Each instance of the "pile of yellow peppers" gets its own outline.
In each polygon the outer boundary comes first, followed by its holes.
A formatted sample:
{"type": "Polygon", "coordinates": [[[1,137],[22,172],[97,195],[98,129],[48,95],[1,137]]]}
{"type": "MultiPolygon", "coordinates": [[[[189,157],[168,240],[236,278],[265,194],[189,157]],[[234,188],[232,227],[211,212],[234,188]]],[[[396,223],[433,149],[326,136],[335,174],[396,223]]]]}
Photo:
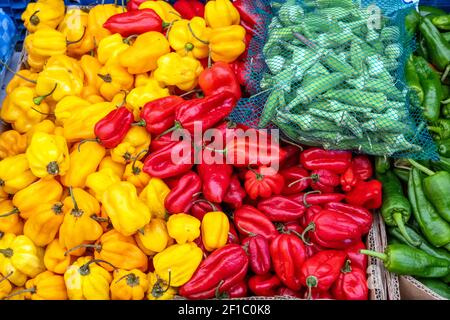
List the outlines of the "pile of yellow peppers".
{"type": "Polygon", "coordinates": [[[112,4],[97,5],[87,12],[78,8],[65,8],[63,0],[39,0],[29,4],[22,16],[28,34],[25,40],[26,66],[15,75],[6,88],[7,96],[2,105],[0,118],[12,128],[0,134],[0,299],[116,299],[129,300],[174,298],[177,288],[189,280],[203,259],[203,251],[192,241],[201,234],[217,247],[225,246],[226,236],[211,240],[211,234],[217,234],[215,227],[223,216],[216,212],[202,222],[191,216],[180,214],[167,218],[164,202],[170,190],[164,182],[143,172],[141,160],[151,141],[151,137],[144,127],[133,127],[116,148],[108,150],[98,143],[81,143],[82,139],[94,139],[94,125],[118,106],[126,105],[138,122],[141,108],[152,100],[195,88],[203,66],[199,59],[232,62],[245,50],[245,31],[239,24],[239,14],[227,22],[207,15],[189,21],[180,18],[175,9],[163,1],[146,1],[139,8],[152,8],[170,27],[166,33],[150,32],[126,39],[103,28],[103,22],[126,9],[112,4]],[[154,271],[149,272],[149,263],[152,259],[154,271]]]}

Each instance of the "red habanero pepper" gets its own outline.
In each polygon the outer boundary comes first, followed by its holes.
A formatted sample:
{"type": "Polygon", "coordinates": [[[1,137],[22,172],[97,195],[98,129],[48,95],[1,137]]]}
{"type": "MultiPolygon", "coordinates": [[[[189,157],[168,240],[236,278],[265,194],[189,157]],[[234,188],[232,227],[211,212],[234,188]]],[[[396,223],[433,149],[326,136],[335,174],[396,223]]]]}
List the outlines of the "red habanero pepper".
{"type": "Polygon", "coordinates": [[[308,289],[308,294],[307,299],[311,299],[313,289],[320,291],[328,291],[339,276],[340,270],[343,266],[346,258],[345,252],[334,250],[328,250],[319,252],[305,261],[301,268],[301,284],[305,285],[308,289]]]}
{"type": "Polygon", "coordinates": [[[348,217],[354,221],[360,228],[363,235],[368,233],[372,226],[373,221],[373,217],[371,213],[366,209],[362,207],[353,205],[335,202],[330,202],[325,205],[324,208],[330,210],[338,212],[348,217]]]}
{"type": "Polygon", "coordinates": [[[182,18],[190,20],[196,16],[201,17],[205,16],[204,15],[204,4],[201,2],[197,0],[177,0],[173,5],[174,9],[181,14],[182,18]]]}
{"type": "Polygon", "coordinates": [[[304,204],[307,208],[313,205],[322,205],[329,202],[339,202],[345,199],[346,195],[338,193],[322,193],[319,191],[312,191],[310,192],[297,194],[289,196],[290,199],[297,201],[304,204]]]}
{"type": "Polygon", "coordinates": [[[303,166],[305,168],[309,170],[327,169],[336,173],[341,174],[345,172],[347,168],[351,165],[352,153],[347,151],[331,151],[318,148],[311,148],[302,152],[300,156],[300,162],[303,166]]]}
{"type": "Polygon", "coordinates": [[[101,144],[106,148],[110,149],[114,148],[120,144],[130,129],[134,119],[133,113],[126,108],[127,107],[122,106],[112,111],[102,119],[95,124],[94,131],[97,141],[101,144]]]}
{"type": "Polygon", "coordinates": [[[245,87],[246,86],[248,81],[247,78],[247,65],[245,61],[237,60],[233,62],[229,64],[229,65],[233,72],[239,84],[240,85],[245,87]]]}
{"type": "Polygon", "coordinates": [[[357,267],[351,266],[350,260],[346,260],[345,264],[338,278],[331,288],[331,291],[336,300],[368,300],[368,289],[367,280],[365,272],[361,269],[357,267]]]}
{"type": "Polygon", "coordinates": [[[198,175],[195,172],[191,171],[182,176],[179,180],[175,187],[170,191],[165,200],[165,207],[169,214],[187,213],[192,206],[198,195],[201,190],[201,181],[198,175]]]}
{"type": "Polygon", "coordinates": [[[258,275],[262,275],[266,274],[270,271],[271,265],[271,261],[269,247],[269,242],[264,236],[258,235],[251,235],[242,240],[242,244],[246,250],[248,255],[249,261],[249,267],[254,273],[258,275]]]}
{"type": "Polygon", "coordinates": [[[303,298],[303,297],[300,291],[295,291],[289,288],[285,287],[279,287],[276,293],[277,296],[286,296],[296,298],[303,298]]]}
{"type": "Polygon", "coordinates": [[[185,100],[178,96],[168,96],[149,102],[145,104],[141,112],[140,116],[143,121],[148,132],[155,135],[159,135],[164,133],[164,132],[172,127],[175,120],[175,111],[178,106],[185,101],[185,100]]]}
{"type": "Polygon", "coordinates": [[[364,181],[367,180],[373,176],[373,166],[369,158],[365,155],[358,155],[353,158],[352,162],[352,166],[354,171],[356,175],[359,179],[364,181]]]}
{"type": "Polygon", "coordinates": [[[243,187],[242,187],[238,177],[236,174],[233,174],[231,178],[229,186],[227,191],[223,199],[223,202],[227,204],[233,209],[237,209],[241,207],[243,203],[243,201],[246,195],[246,193],[243,187]]]}
{"type": "Polygon", "coordinates": [[[231,165],[223,163],[224,164],[215,164],[217,163],[207,164],[203,162],[197,165],[198,174],[202,182],[202,192],[204,197],[208,200],[215,203],[221,203],[223,200],[230,185],[233,169],[231,165]]]}
{"type": "Polygon", "coordinates": [[[235,227],[232,221],[230,221],[230,225],[228,235],[227,244],[240,244],[240,239],[235,227]]]}
{"type": "Polygon", "coordinates": [[[302,227],[305,228],[312,220],[315,215],[319,213],[322,209],[322,207],[317,205],[312,205],[306,209],[306,211],[302,218],[300,220],[302,227]]]}
{"type": "Polygon", "coordinates": [[[139,6],[144,2],[149,0],[128,0],[127,7],[127,11],[134,11],[138,10],[139,6]]]}
{"type": "Polygon", "coordinates": [[[300,148],[291,144],[286,144],[282,146],[285,151],[286,151],[286,155],[285,159],[281,162],[280,167],[282,170],[296,166],[298,166],[298,161],[300,153],[300,148]]]}
{"type": "MultiPolygon", "coordinates": [[[[299,223],[295,221],[293,221],[283,224],[277,224],[277,230],[281,233],[293,234],[301,237],[302,232],[303,233],[304,229],[299,223]]],[[[314,243],[311,243],[311,245],[305,246],[306,254],[307,257],[309,257],[320,251],[324,250],[323,248],[318,245],[314,243]]]]}
{"type": "Polygon", "coordinates": [[[228,244],[221,248],[216,250],[204,260],[202,262],[192,277],[187,283],[180,287],[179,292],[180,295],[189,299],[204,299],[213,298],[217,293],[226,292],[237,284],[244,280],[246,274],[248,269],[248,258],[246,253],[240,245],[234,244],[228,244]]]}
{"type": "Polygon", "coordinates": [[[223,297],[226,298],[240,298],[245,297],[247,296],[248,288],[246,281],[241,281],[225,292],[223,293],[223,297]]]}
{"type": "Polygon", "coordinates": [[[261,201],[257,205],[258,210],[265,214],[272,222],[287,222],[291,221],[296,220],[302,217],[306,209],[304,205],[298,202],[283,196],[274,196],[261,201]]]}
{"type": "Polygon", "coordinates": [[[201,221],[206,213],[211,212],[222,211],[221,205],[212,203],[211,202],[204,199],[200,199],[195,201],[194,201],[190,210],[190,214],[195,217],[201,221]]]}
{"type": "Polygon", "coordinates": [[[321,191],[325,193],[330,193],[334,192],[337,186],[339,186],[340,182],[339,176],[331,170],[323,169],[319,169],[311,172],[311,177],[310,175],[311,183],[311,187],[313,190],[317,190],[321,191]]]}
{"type": "Polygon", "coordinates": [[[382,201],[382,185],[380,181],[376,180],[372,180],[368,181],[360,181],[355,185],[354,189],[347,193],[346,198],[346,202],[353,205],[361,206],[367,209],[377,209],[381,207],[382,201]]]}
{"type": "Polygon", "coordinates": [[[191,143],[187,141],[179,141],[177,142],[173,142],[161,149],[151,154],[145,159],[144,164],[143,171],[150,175],[150,176],[164,179],[180,175],[190,170],[193,166],[193,153],[191,143]],[[180,157],[174,161],[173,156],[180,157]]]}
{"type": "Polygon", "coordinates": [[[141,9],[143,10],[138,10],[120,13],[112,16],[103,24],[103,27],[108,30],[113,34],[118,33],[124,37],[128,37],[132,35],[139,35],[148,32],[152,31],[157,32],[162,32],[163,27],[163,23],[162,19],[158,16],[154,10],[150,9],[141,9]]]}
{"type": "Polygon", "coordinates": [[[170,132],[163,135],[157,137],[151,141],[150,146],[150,150],[149,148],[150,154],[151,154],[156,152],[168,146],[168,145],[172,145],[174,142],[172,139],[172,133],[170,132]]]}
{"type": "Polygon", "coordinates": [[[341,187],[343,191],[347,192],[351,191],[354,186],[356,185],[359,180],[354,170],[353,165],[349,167],[348,167],[345,172],[341,175],[340,180],[341,187]]]}
{"type": "Polygon", "coordinates": [[[282,191],[282,195],[290,195],[299,193],[306,189],[310,186],[311,179],[307,179],[310,175],[308,171],[300,166],[299,165],[287,168],[280,171],[280,174],[284,177],[285,181],[285,185],[282,191]]]}
{"type": "Polygon", "coordinates": [[[346,255],[347,253],[347,258],[351,261],[351,265],[355,267],[359,268],[363,270],[367,270],[368,260],[368,259],[367,255],[362,254],[361,255],[360,250],[365,250],[366,248],[365,244],[361,241],[358,241],[353,245],[345,249],[346,255]]]}
{"type": "Polygon", "coordinates": [[[234,222],[239,232],[243,235],[247,235],[253,234],[260,235],[268,239],[269,241],[276,237],[278,233],[273,223],[261,212],[255,208],[248,205],[244,205],[240,208],[234,212],[234,222]]]}
{"type": "Polygon", "coordinates": [[[233,0],[233,5],[238,11],[240,15],[241,21],[241,25],[245,28],[248,33],[254,34],[256,27],[262,24],[262,19],[256,12],[257,9],[254,4],[251,7],[250,2],[243,0],[233,0]]]}
{"type": "Polygon", "coordinates": [[[274,238],[270,245],[270,252],[275,272],[284,285],[293,290],[299,290],[301,287],[301,268],[306,258],[306,252],[305,247],[302,241],[299,237],[289,234],[281,234],[274,238]]]}
{"type": "Polygon", "coordinates": [[[245,178],[245,182],[244,186],[247,193],[251,199],[256,199],[259,197],[264,198],[268,198],[273,194],[277,195],[280,194],[284,186],[284,179],[282,175],[274,170],[272,167],[261,166],[257,170],[251,169],[246,173],[245,178]]]}
{"type": "Polygon", "coordinates": [[[205,95],[205,96],[209,96],[226,91],[232,93],[236,99],[236,101],[240,99],[242,95],[240,85],[236,76],[231,67],[227,63],[223,62],[217,62],[212,66],[204,70],[200,75],[198,81],[199,86],[205,95]]]}
{"type": "Polygon", "coordinates": [[[203,241],[201,235],[200,236],[196,238],[193,242],[202,250],[203,254],[203,258],[207,258],[205,257],[209,256],[210,252],[207,250],[206,249],[203,243],[203,241]]]}
{"type": "Polygon", "coordinates": [[[275,296],[278,288],[282,285],[281,281],[277,275],[268,273],[263,275],[255,275],[249,278],[248,285],[251,291],[257,296],[275,296]]]}

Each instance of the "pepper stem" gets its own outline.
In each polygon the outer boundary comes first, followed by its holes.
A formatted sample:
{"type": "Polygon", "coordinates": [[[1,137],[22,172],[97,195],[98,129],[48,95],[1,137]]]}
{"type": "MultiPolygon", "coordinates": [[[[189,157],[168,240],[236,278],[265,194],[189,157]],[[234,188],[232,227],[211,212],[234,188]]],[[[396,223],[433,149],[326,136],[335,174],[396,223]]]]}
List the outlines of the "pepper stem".
{"type": "Polygon", "coordinates": [[[210,42],[199,38],[194,32],[190,24],[190,21],[187,25],[190,32],[194,38],[205,45],[209,45],[210,43],[210,42]]]}
{"type": "Polygon", "coordinates": [[[304,177],[300,179],[296,180],[292,182],[288,185],[289,188],[293,186],[293,185],[305,180],[313,179],[312,176],[310,177],[304,177]]]}
{"type": "Polygon", "coordinates": [[[15,71],[10,68],[4,61],[0,60],[0,64],[4,66],[6,70],[7,70],[12,73],[16,76],[26,81],[31,83],[36,84],[37,82],[36,80],[32,80],[25,77],[19,74],[15,71]]]}
{"type": "Polygon", "coordinates": [[[306,284],[308,288],[307,300],[312,300],[312,289],[313,287],[317,287],[318,283],[318,281],[317,277],[313,276],[308,276],[306,279],[306,284]]]}
{"type": "Polygon", "coordinates": [[[165,135],[178,129],[181,129],[182,127],[181,123],[179,121],[175,121],[174,124],[174,126],[165,131],[159,135],[158,135],[156,139],[157,139],[165,135]]]}
{"type": "Polygon", "coordinates": [[[66,37],[66,42],[67,46],[78,43],[85,37],[87,29],[87,27],[85,26],[81,37],[77,40],[73,41],[68,41],[66,37]]]}
{"type": "Polygon", "coordinates": [[[351,260],[347,259],[342,269],[341,270],[342,273],[348,273],[352,271],[351,264],[351,260]]]}
{"type": "Polygon", "coordinates": [[[29,20],[30,22],[33,26],[37,26],[40,22],[40,18],[37,15],[40,11],[41,10],[37,10],[30,16],[29,20]]]}
{"type": "Polygon", "coordinates": [[[112,76],[109,74],[104,74],[106,75],[101,74],[97,74],[97,76],[101,78],[104,82],[109,83],[113,82],[112,81],[112,76]]]}
{"type": "Polygon", "coordinates": [[[320,194],[323,193],[319,190],[313,190],[315,191],[310,191],[304,194],[303,197],[303,203],[306,208],[308,208],[312,206],[308,203],[307,203],[306,199],[307,195],[312,194],[318,194],[316,193],[320,194]]]}
{"type": "Polygon", "coordinates": [[[0,253],[4,255],[6,258],[10,258],[14,255],[14,251],[10,248],[5,248],[7,249],[0,249],[0,253]]]}
{"type": "Polygon", "coordinates": [[[429,169],[417,162],[411,159],[408,159],[408,160],[411,164],[412,165],[419,170],[424,173],[430,176],[434,175],[435,173],[435,172],[429,169]]]}
{"type": "Polygon", "coordinates": [[[33,107],[31,107],[32,110],[42,115],[48,116],[52,116],[55,114],[53,113],[46,113],[39,110],[33,107]]]}
{"type": "Polygon", "coordinates": [[[136,38],[139,36],[135,34],[136,35],[131,35],[123,40],[123,43],[130,45],[130,40],[134,38],[136,38]]]}
{"type": "Polygon", "coordinates": [[[185,94],[180,95],[181,98],[182,96],[182,98],[189,95],[193,93],[201,92],[201,90],[199,90],[195,89],[190,91],[183,93],[185,94]]]}
{"type": "Polygon", "coordinates": [[[438,127],[432,126],[428,126],[428,130],[439,135],[442,135],[442,129],[438,127]]]}
{"type": "Polygon", "coordinates": [[[225,280],[221,280],[215,290],[215,295],[216,299],[220,299],[224,298],[224,295],[219,292],[220,287],[223,285],[224,281],[225,280]]]}
{"type": "Polygon", "coordinates": [[[407,241],[410,244],[415,247],[419,246],[422,243],[419,241],[415,241],[411,238],[406,229],[403,221],[401,212],[394,212],[393,214],[393,218],[399,230],[402,235],[407,241]]]}
{"type": "Polygon", "coordinates": [[[12,276],[14,272],[12,271],[10,271],[6,276],[2,276],[0,279],[0,283],[5,280],[6,280],[11,276],[12,276]]]}
{"type": "Polygon", "coordinates": [[[90,272],[90,264],[95,263],[105,263],[109,265],[114,269],[118,269],[114,265],[107,261],[100,259],[93,259],[83,265],[79,268],[79,273],[83,276],[85,276],[89,274],[90,272]]]}
{"type": "Polygon", "coordinates": [[[243,231],[249,235],[247,236],[253,237],[257,235],[257,234],[254,233],[249,231],[244,228],[239,224],[237,224],[237,227],[243,231]]]}
{"type": "Polygon", "coordinates": [[[95,142],[101,144],[100,140],[97,138],[93,139],[84,139],[80,141],[77,147],[78,152],[81,152],[81,147],[84,143],[89,142],[95,142]]]}
{"type": "Polygon", "coordinates": [[[450,103],[450,99],[446,100],[440,102],[443,104],[449,104],[450,103]]]}
{"type": "Polygon", "coordinates": [[[54,88],[50,91],[51,92],[47,94],[42,96],[36,97],[33,99],[33,103],[36,105],[40,105],[44,99],[50,96],[54,93],[56,89],[58,84],[56,82],[54,88]]]}
{"type": "Polygon", "coordinates": [[[114,282],[117,283],[123,280],[123,279],[127,279],[126,283],[127,283],[128,286],[133,287],[139,285],[139,277],[138,277],[133,273],[128,273],[121,277],[117,280],[114,282]]]}
{"type": "Polygon", "coordinates": [[[74,207],[71,212],[74,216],[79,217],[83,214],[83,211],[79,209],[79,208],[73,193],[73,189],[70,185],[69,190],[69,194],[73,202],[74,206],[74,207]]]}
{"type": "Polygon", "coordinates": [[[205,199],[199,199],[193,202],[193,204],[194,204],[202,202],[206,203],[210,205],[213,211],[217,211],[217,207],[211,202],[205,199]]]}
{"type": "Polygon", "coordinates": [[[6,300],[11,298],[12,297],[20,295],[26,293],[32,293],[32,294],[36,293],[36,287],[33,287],[31,288],[19,290],[4,297],[3,299],[6,300]]]}
{"type": "Polygon", "coordinates": [[[315,231],[315,224],[316,223],[313,222],[309,223],[300,236],[305,245],[311,246],[312,244],[312,243],[306,240],[305,236],[307,232],[311,231],[315,231]]]}
{"type": "Polygon", "coordinates": [[[249,165],[248,168],[251,172],[255,174],[256,178],[256,179],[260,181],[264,179],[264,175],[261,174],[256,171],[255,169],[251,168],[251,165],[249,165]]]}
{"type": "Polygon", "coordinates": [[[281,140],[286,143],[294,146],[299,148],[301,152],[302,151],[305,149],[302,146],[293,142],[288,140],[281,137],[280,136],[280,140],[281,140]]]}
{"type": "Polygon", "coordinates": [[[53,162],[48,163],[47,167],[47,171],[50,175],[54,175],[55,176],[59,174],[59,166],[57,162],[55,161],[51,161],[53,162]]]}
{"type": "Polygon", "coordinates": [[[370,250],[363,249],[359,251],[361,252],[359,253],[366,255],[378,258],[383,261],[387,261],[387,254],[370,250]]]}
{"type": "Polygon", "coordinates": [[[445,70],[441,78],[441,82],[444,82],[448,76],[450,72],[450,63],[445,69],[445,70]]]}
{"type": "Polygon", "coordinates": [[[169,277],[167,287],[163,290],[161,286],[161,283],[164,283],[164,280],[162,279],[157,275],[156,274],[157,280],[153,286],[152,290],[151,292],[153,297],[158,298],[160,297],[170,289],[171,279],[171,270],[168,270],[169,277]]]}
{"type": "Polygon", "coordinates": [[[13,210],[10,211],[6,213],[0,215],[0,218],[4,218],[15,214],[19,214],[20,212],[18,208],[16,207],[14,207],[13,210]]]}
{"type": "Polygon", "coordinates": [[[132,164],[132,173],[135,175],[139,175],[141,173],[141,169],[135,166],[141,154],[149,152],[148,151],[148,149],[143,149],[145,150],[140,151],[135,157],[132,164]]]}
{"type": "Polygon", "coordinates": [[[146,126],[146,121],[143,119],[140,120],[140,121],[132,123],[131,126],[135,126],[144,127],[146,126]]]}
{"type": "Polygon", "coordinates": [[[101,245],[97,244],[80,244],[68,250],[64,253],[64,256],[66,256],[73,252],[82,248],[93,248],[97,251],[101,251],[101,245]]]}
{"type": "Polygon", "coordinates": [[[107,218],[100,217],[95,214],[94,214],[90,216],[90,218],[97,222],[102,223],[110,222],[111,221],[107,218]]]}

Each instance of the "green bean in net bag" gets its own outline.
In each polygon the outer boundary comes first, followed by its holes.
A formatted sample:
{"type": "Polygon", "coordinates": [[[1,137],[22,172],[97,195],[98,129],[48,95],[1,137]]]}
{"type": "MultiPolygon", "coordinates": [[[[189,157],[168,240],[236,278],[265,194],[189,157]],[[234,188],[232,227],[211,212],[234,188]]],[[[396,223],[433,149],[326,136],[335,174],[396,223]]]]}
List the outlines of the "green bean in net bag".
{"type": "Polygon", "coordinates": [[[249,49],[247,75],[251,97],[240,100],[231,117],[233,121],[260,128],[277,127],[289,139],[302,144],[340,150],[353,150],[368,154],[419,159],[438,159],[436,147],[429,133],[420,107],[411,104],[411,92],[405,83],[404,70],[407,58],[413,51],[415,43],[405,30],[405,16],[417,7],[412,1],[396,0],[291,0],[279,1],[257,0],[247,2],[251,10],[263,17],[265,24],[257,29],[249,49]],[[261,10],[262,6],[272,10],[261,10]]]}

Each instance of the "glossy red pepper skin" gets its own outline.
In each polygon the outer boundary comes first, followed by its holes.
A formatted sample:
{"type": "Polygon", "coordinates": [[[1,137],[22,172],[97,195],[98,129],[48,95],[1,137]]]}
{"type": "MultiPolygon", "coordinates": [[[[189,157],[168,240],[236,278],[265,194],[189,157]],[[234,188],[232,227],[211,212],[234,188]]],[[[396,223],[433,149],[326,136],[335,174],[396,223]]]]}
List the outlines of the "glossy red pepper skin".
{"type": "Polygon", "coordinates": [[[248,287],[246,281],[241,281],[225,292],[225,297],[232,298],[239,298],[246,297],[248,293],[248,287]]]}
{"type": "Polygon", "coordinates": [[[270,271],[271,265],[271,261],[269,248],[269,244],[268,240],[264,237],[260,235],[254,235],[243,239],[241,244],[248,249],[246,250],[249,258],[249,267],[254,273],[258,275],[262,275],[266,274],[270,271]]]}
{"type": "Polygon", "coordinates": [[[279,172],[285,178],[285,184],[281,194],[286,195],[290,195],[297,194],[303,191],[309,187],[311,183],[311,179],[309,179],[310,173],[305,169],[298,165],[284,169],[279,172]]]}
{"type": "MultiPolygon", "coordinates": [[[[256,12],[255,4],[251,5],[249,2],[242,0],[236,0],[232,2],[234,6],[238,11],[241,18],[241,25],[245,28],[248,33],[254,34],[257,27],[261,25],[263,21],[259,15],[256,12]]],[[[271,9],[264,7],[265,10],[268,11],[271,9]]]]}
{"type": "Polygon", "coordinates": [[[303,296],[300,291],[295,291],[289,288],[285,287],[280,287],[279,289],[278,287],[277,293],[276,291],[277,296],[287,296],[297,298],[303,298],[303,296]]]}
{"type": "Polygon", "coordinates": [[[174,9],[178,11],[181,14],[182,18],[190,20],[196,16],[201,17],[205,16],[204,15],[204,4],[201,2],[197,0],[177,0],[173,5],[174,9]]]}
{"type": "Polygon", "coordinates": [[[330,170],[326,169],[319,169],[311,172],[311,188],[314,190],[318,190],[324,193],[333,193],[336,188],[340,184],[340,180],[339,175],[330,170]]]}
{"type": "Polygon", "coordinates": [[[367,180],[373,176],[373,166],[368,156],[364,155],[358,155],[353,158],[352,162],[352,166],[357,178],[364,181],[367,180]]]}
{"type": "Polygon", "coordinates": [[[240,85],[236,76],[229,64],[219,61],[209,68],[205,69],[200,75],[198,81],[199,86],[202,90],[205,96],[209,96],[226,91],[232,93],[236,99],[236,101],[240,99],[242,95],[240,85]]]}
{"type": "Polygon", "coordinates": [[[175,112],[175,122],[180,126],[191,134],[194,134],[194,126],[195,122],[201,123],[202,132],[206,131],[225,118],[231,113],[235,106],[237,101],[233,94],[228,91],[225,91],[202,98],[187,100],[178,106],[175,112]]]}
{"type": "Polygon", "coordinates": [[[168,96],[147,103],[143,108],[140,115],[141,119],[145,121],[145,125],[148,132],[155,135],[159,135],[172,127],[175,120],[175,111],[178,106],[185,101],[185,100],[178,96],[168,96]]]}
{"type": "Polygon", "coordinates": [[[368,300],[368,287],[367,283],[366,274],[363,270],[357,267],[352,266],[350,263],[346,263],[344,267],[343,267],[339,276],[333,285],[331,291],[336,300],[368,300]]]}
{"type": "Polygon", "coordinates": [[[318,148],[311,148],[302,152],[300,156],[300,162],[305,169],[311,170],[326,169],[334,172],[338,174],[344,173],[347,168],[351,165],[352,153],[347,151],[331,151],[318,148]]]}
{"type": "Polygon", "coordinates": [[[204,260],[202,262],[190,280],[179,289],[179,294],[184,297],[191,299],[207,299],[215,296],[216,288],[219,292],[226,292],[237,284],[244,280],[246,274],[248,269],[248,261],[247,254],[241,246],[236,244],[228,244],[221,248],[216,250],[204,260]]]}
{"type": "Polygon", "coordinates": [[[286,151],[286,155],[285,159],[281,162],[280,166],[281,170],[284,170],[289,168],[299,166],[300,168],[298,160],[299,159],[300,151],[301,151],[299,147],[290,144],[286,144],[282,146],[285,151],[286,151]]]}
{"type": "Polygon", "coordinates": [[[142,9],[133,11],[120,13],[112,16],[103,24],[103,27],[108,30],[113,34],[118,33],[124,37],[128,37],[132,35],[138,35],[144,33],[153,31],[156,32],[162,32],[162,26],[163,22],[153,9],[142,9]]]}
{"type": "Polygon", "coordinates": [[[345,194],[335,193],[323,193],[325,194],[317,193],[302,193],[298,194],[289,196],[289,198],[295,201],[297,201],[304,204],[307,208],[313,205],[322,205],[329,202],[339,202],[343,200],[346,196],[345,194]]]}
{"type": "Polygon", "coordinates": [[[282,285],[281,281],[277,275],[268,273],[263,275],[255,275],[249,278],[248,283],[249,288],[253,293],[254,295],[259,296],[275,296],[278,288],[282,285]]]}
{"type": "Polygon", "coordinates": [[[159,136],[154,139],[152,139],[150,146],[150,154],[154,153],[168,146],[168,145],[172,145],[174,141],[172,139],[172,133],[170,132],[160,136],[159,136]]]}
{"type": "Polygon", "coordinates": [[[306,209],[306,211],[302,218],[300,220],[302,227],[305,228],[312,220],[314,216],[321,212],[323,208],[321,206],[317,205],[313,205],[306,209]]]}
{"type": "Polygon", "coordinates": [[[280,194],[284,186],[284,179],[282,175],[274,170],[272,167],[261,166],[256,170],[250,170],[246,173],[245,178],[245,182],[244,186],[246,191],[248,195],[251,199],[256,199],[259,197],[263,198],[267,198],[274,194],[275,195],[280,194]]]}
{"type": "Polygon", "coordinates": [[[330,202],[325,205],[323,209],[326,209],[338,212],[353,220],[360,228],[363,235],[367,234],[372,227],[373,219],[371,212],[363,207],[347,204],[335,202],[330,202]]]}
{"type": "Polygon", "coordinates": [[[223,202],[229,205],[232,209],[236,209],[240,208],[243,204],[244,198],[246,197],[246,193],[239,180],[238,176],[235,173],[231,178],[229,186],[223,199],[223,202]]]}
{"type": "Polygon", "coordinates": [[[234,212],[234,222],[240,234],[248,236],[252,234],[260,235],[266,238],[270,241],[271,240],[278,235],[278,233],[273,223],[261,212],[255,208],[248,205],[244,205],[240,208],[234,212]]]}
{"type": "Polygon", "coordinates": [[[204,197],[209,201],[216,203],[221,203],[223,200],[230,185],[233,169],[231,165],[227,164],[215,164],[217,163],[207,164],[203,162],[197,165],[197,171],[199,176],[202,181],[202,192],[204,197]]]}
{"type": "Polygon", "coordinates": [[[230,220],[230,225],[228,235],[227,244],[240,244],[240,239],[233,222],[231,221],[230,220]]]}
{"type": "Polygon", "coordinates": [[[368,181],[359,181],[355,186],[346,196],[346,202],[354,205],[361,206],[367,209],[377,209],[381,207],[382,203],[382,185],[380,181],[376,180],[372,180],[368,181]]]}
{"type": "Polygon", "coordinates": [[[245,61],[237,60],[233,62],[229,64],[229,65],[233,72],[239,84],[240,85],[245,87],[247,83],[247,79],[246,72],[247,66],[245,61]]]}
{"type": "Polygon", "coordinates": [[[198,175],[195,172],[191,171],[182,176],[179,180],[175,187],[171,189],[165,200],[165,207],[169,214],[173,214],[184,213],[188,213],[193,204],[193,202],[197,200],[198,194],[201,190],[202,183],[198,175]]]}
{"type": "Polygon", "coordinates": [[[302,286],[300,277],[301,275],[301,267],[305,261],[306,257],[306,250],[302,241],[299,237],[289,234],[281,234],[274,238],[270,245],[270,252],[274,269],[277,275],[283,283],[284,285],[293,290],[299,290],[302,286]]]}
{"type": "Polygon", "coordinates": [[[368,263],[368,259],[367,255],[361,254],[360,251],[366,249],[365,245],[362,241],[358,241],[360,242],[357,242],[353,245],[345,249],[346,255],[347,253],[347,257],[351,262],[351,266],[356,267],[363,270],[367,270],[368,263]]]}
{"type": "Polygon", "coordinates": [[[102,144],[105,148],[110,149],[114,148],[120,144],[130,129],[134,119],[133,113],[123,106],[116,109],[112,111],[102,119],[95,124],[94,131],[95,135],[100,144],[102,144]]]}
{"type": "Polygon", "coordinates": [[[133,11],[138,10],[139,6],[144,2],[149,0],[128,0],[127,5],[127,11],[133,11]]]}
{"type": "Polygon", "coordinates": [[[341,187],[343,191],[348,192],[352,190],[359,180],[353,168],[353,166],[351,166],[341,175],[340,180],[341,187]]]}
{"type": "Polygon", "coordinates": [[[343,266],[346,258],[345,252],[334,250],[325,250],[327,251],[322,251],[307,259],[303,264],[301,268],[301,283],[308,288],[308,298],[310,298],[313,290],[316,291],[328,291],[339,276],[340,270],[343,266]]]}
{"type": "Polygon", "coordinates": [[[201,221],[202,221],[203,218],[205,214],[209,212],[222,211],[221,205],[213,203],[203,199],[200,199],[195,201],[196,202],[192,204],[192,206],[190,210],[190,214],[195,217],[201,221]]]}
{"type": "Polygon", "coordinates": [[[153,177],[164,179],[180,175],[190,170],[193,166],[194,161],[191,143],[187,141],[179,141],[170,143],[155,152],[149,154],[144,161],[143,171],[153,177]],[[175,163],[172,158],[174,154],[178,156],[182,156],[175,163]]]}
{"type": "Polygon", "coordinates": [[[259,202],[257,208],[269,218],[273,222],[287,222],[296,220],[301,218],[306,210],[305,206],[299,202],[295,201],[283,196],[273,196],[259,202]]]}

